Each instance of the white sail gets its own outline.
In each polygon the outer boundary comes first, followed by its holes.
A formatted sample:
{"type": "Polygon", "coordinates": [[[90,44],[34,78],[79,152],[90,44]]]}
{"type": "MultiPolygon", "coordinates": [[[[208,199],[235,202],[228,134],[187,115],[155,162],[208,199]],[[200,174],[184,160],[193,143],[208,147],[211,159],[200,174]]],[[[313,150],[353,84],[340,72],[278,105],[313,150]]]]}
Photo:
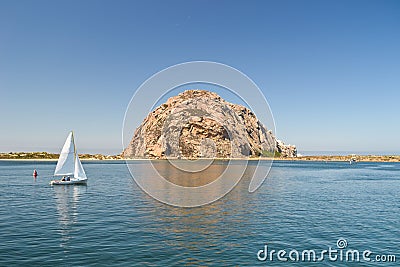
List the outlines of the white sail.
{"type": "Polygon", "coordinates": [[[87,179],[87,177],[80,160],[77,153],[76,154],[75,167],[74,174],[74,178],[83,179],[87,179]]]}
{"type": "Polygon", "coordinates": [[[62,149],[60,155],[54,174],[54,176],[70,175],[74,174],[75,156],[75,146],[73,137],[73,133],[71,132],[68,136],[62,149]]]}

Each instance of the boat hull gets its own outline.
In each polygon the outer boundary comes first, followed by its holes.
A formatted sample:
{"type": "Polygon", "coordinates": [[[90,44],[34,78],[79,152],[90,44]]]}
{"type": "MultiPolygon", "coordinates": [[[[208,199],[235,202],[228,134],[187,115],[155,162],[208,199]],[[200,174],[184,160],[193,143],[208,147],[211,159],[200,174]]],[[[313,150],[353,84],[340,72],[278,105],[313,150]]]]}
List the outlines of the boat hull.
{"type": "Polygon", "coordinates": [[[56,180],[52,180],[50,183],[50,185],[86,185],[87,183],[87,179],[81,180],[75,180],[73,179],[69,181],[56,180]]]}

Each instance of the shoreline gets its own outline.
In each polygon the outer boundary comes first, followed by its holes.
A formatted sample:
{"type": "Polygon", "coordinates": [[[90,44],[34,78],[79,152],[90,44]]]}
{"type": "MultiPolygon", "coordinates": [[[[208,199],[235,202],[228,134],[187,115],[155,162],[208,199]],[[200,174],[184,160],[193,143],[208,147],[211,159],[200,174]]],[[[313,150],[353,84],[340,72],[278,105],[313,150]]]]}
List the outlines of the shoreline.
{"type": "MultiPolygon", "coordinates": [[[[319,155],[317,156],[286,157],[265,158],[267,157],[253,158],[214,158],[188,159],[193,161],[198,160],[206,160],[229,161],[231,160],[236,161],[292,161],[315,162],[348,162],[352,160],[356,162],[400,162],[400,155],[364,155],[360,156],[354,155],[341,156],[329,155],[319,155]]],[[[81,158],[81,162],[93,162],[102,161],[106,162],[115,161],[162,161],[168,159],[158,159],[136,158],[127,159],[121,158],[111,158],[109,155],[109,158],[81,158]]],[[[57,162],[59,158],[0,158],[0,161],[12,161],[43,162],[57,162]]],[[[171,159],[174,160],[180,160],[178,159],[171,159]]]]}

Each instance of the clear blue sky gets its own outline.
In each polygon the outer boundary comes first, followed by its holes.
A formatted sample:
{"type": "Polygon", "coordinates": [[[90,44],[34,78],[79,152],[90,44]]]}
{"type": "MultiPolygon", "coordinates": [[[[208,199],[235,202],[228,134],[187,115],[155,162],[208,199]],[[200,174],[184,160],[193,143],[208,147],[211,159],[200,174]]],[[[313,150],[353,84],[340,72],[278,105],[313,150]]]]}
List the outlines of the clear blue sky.
{"type": "Polygon", "coordinates": [[[316,150],[377,151],[400,152],[400,1],[170,1],[2,1],[0,3],[0,109],[1,115],[0,138],[0,151],[59,151],[70,128],[75,130],[80,152],[116,153],[121,151],[121,128],[125,110],[136,88],[154,73],[174,64],[195,60],[206,60],[224,63],[241,70],[254,80],[267,97],[275,118],[278,137],[288,143],[297,144],[299,151],[316,150]]]}

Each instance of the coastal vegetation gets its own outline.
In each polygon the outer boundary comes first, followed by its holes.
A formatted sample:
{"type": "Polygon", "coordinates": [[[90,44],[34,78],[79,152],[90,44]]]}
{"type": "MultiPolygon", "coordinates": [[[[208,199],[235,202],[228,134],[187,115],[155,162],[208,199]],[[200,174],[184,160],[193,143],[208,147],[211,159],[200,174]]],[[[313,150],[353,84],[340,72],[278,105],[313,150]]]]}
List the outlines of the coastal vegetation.
{"type": "Polygon", "coordinates": [[[275,150],[276,151],[263,150],[259,156],[262,157],[266,157],[268,158],[275,157],[277,158],[282,157],[282,153],[279,152],[275,150]]]}
{"type": "Polygon", "coordinates": [[[307,156],[302,156],[294,158],[290,158],[289,160],[313,161],[351,161],[353,160],[357,162],[400,162],[400,155],[357,155],[351,154],[353,155],[329,155],[307,156]]]}
{"type": "MultiPolygon", "coordinates": [[[[0,153],[0,159],[16,160],[18,159],[33,160],[37,159],[38,160],[56,160],[59,158],[59,154],[54,153],[42,152],[10,152],[8,153],[0,153]]],[[[80,159],[93,160],[116,160],[121,159],[123,158],[119,155],[112,155],[92,154],[79,154],[80,159]]]]}

